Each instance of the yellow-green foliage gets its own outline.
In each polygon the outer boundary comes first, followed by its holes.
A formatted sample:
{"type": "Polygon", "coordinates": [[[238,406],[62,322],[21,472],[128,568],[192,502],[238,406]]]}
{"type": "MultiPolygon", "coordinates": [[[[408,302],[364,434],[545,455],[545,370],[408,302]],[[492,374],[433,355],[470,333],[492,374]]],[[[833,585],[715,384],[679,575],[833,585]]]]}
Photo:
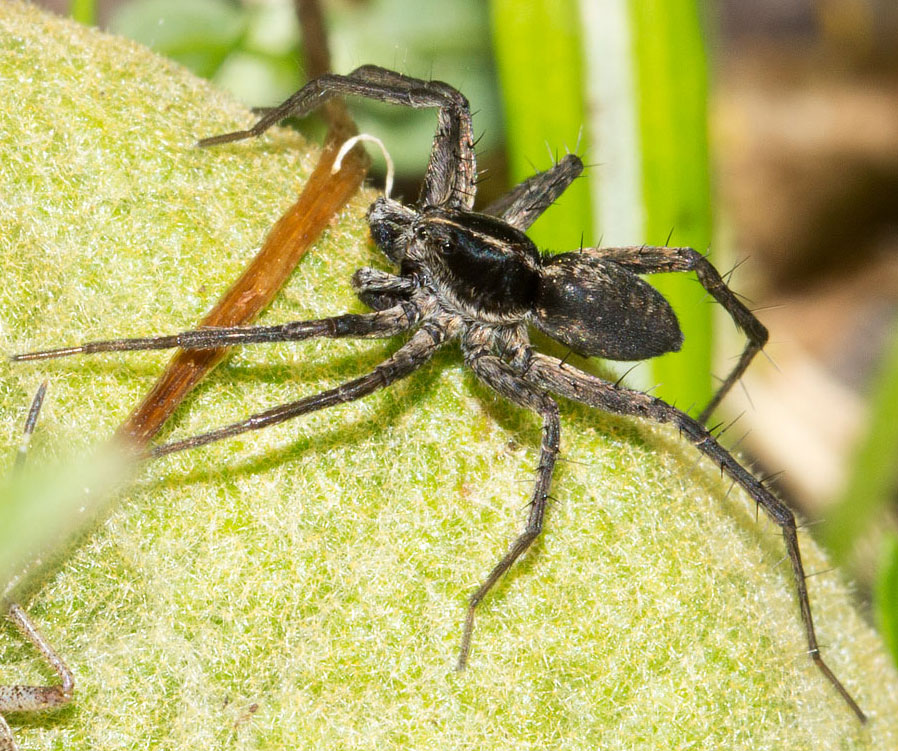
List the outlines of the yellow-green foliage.
{"type": "MultiPolygon", "coordinates": [[[[740,493],[734,492],[673,432],[564,406],[563,453],[544,537],[483,604],[468,671],[452,672],[468,595],[522,526],[540,432],[538,420],[490,395],[449,352],[407,381],[364,402],[147,465],[105,521],[27,591],[26,605],[76,671],[78,686],[74,706],[45,716],[10,718],[23,749],[637,749],[895,749],[898,736],[898,683],[878,640],[852,607],[836,572],[809,580],[824,653],[873,719],[864,729],[808,660],[791,580],[778,534],[740,493]]],[[[235,275],[300,186],[313,158],[299,137],[283,133],[206,152],[191,147],[193,139],[246,125],[251,117],[227,97],[134,44],[54,19],[16,1],[0,4],[0,351],[7,353],[90,338],[167,332],[193,324],[235,275]]],[[[109,435],[152,382],[167,356],[139,353],[0,367],[0,456],[10,465],[29,398],[42,378],[50,378],[50,391],[30,462],[42,472],[109,435]]],[[[362,373],[395,347],[393,342],[327,342],[247,348],[234,354],[181,409],[167,435],[185,436],[362,373]]],[[[357,265],[383,263],[364,242],[364,198],[358,199],[306,260],[264,320],[271,322],[355,309],[347,279],[357,265]]],[[[49,673],[8,627],[0,633],[0,681],[41,681],[49,673]]],[[[810,572],[829,565],[806,534],[802,543],[810,572]]]]}

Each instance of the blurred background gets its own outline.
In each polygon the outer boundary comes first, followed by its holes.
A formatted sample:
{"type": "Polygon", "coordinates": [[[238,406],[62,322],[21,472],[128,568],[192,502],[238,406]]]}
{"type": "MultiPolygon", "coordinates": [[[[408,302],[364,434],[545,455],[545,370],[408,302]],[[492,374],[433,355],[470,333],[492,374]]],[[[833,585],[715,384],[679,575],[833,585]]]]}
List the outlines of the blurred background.
{"type": "MultiPolygon", "coordinates": [[[[720,440],[739,449],[808,522],[811,531],[857,584],[858,598],[898,656],[898,238],[898,5],[892,0],[629,0],[323,0],[334,71],[344,73],[363,63],[376,63],[414,76],[446,80],[467,94],[475,114],[483,204],[569,149],[582,155],[591,168],[530,233],[541,247],[554,251],[601,244],[686,244],[706,252],[771,331],[771,341],[710,422],[737,420],[720,440]]],[[[276,104],[303,84],[302,39],[293,0],[42,0],[52,10],[142,42],[235,93],[250,106],[276,104]]],[[[677,308],[689,343],[682,353],[634,368],[626,382],[653,391],[696,415],[742,349],[740,333],[692,279],[668,279],[658,282],[677,308]]],[[[398,193],[414,200],[433,134],[434,114],[356,101],[351,107],[361,129],[382,136],[399,170],[398,193]]]]}

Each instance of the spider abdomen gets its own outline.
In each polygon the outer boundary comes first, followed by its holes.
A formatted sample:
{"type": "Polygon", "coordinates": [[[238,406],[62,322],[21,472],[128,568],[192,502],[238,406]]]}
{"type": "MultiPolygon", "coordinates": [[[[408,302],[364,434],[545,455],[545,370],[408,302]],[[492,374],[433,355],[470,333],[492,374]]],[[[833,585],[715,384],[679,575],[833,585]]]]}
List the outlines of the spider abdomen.
{"type": "Polygon", "coordinates": [[[642,360],[680,349],[683,338],[675,313],[665,298],[649,284],[617,263],[586,253],[567,253],[547,258],[541,274],[533,322],[536,327],[552,338],[569,346],[577,353],[617,360],[642,360]]]}

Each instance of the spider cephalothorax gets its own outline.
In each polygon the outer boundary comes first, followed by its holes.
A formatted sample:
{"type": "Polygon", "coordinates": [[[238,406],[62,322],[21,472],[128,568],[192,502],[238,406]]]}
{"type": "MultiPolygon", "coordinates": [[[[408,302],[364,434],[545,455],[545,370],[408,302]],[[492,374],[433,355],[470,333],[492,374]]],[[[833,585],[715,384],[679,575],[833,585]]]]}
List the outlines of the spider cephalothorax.
{"type": "Polygon", "coordinates": [[[368,268],[358,270],[351,281],[358,295],[374,312],[268,326],[196,330],[163,337],[95,342],[72,348],[19,355],[16,360],[38,359],[66,354],[175,347],[202,349],[237,344],[329,337],[389,337],[406,332],[407,338],[388,359],[368,373],[332,389],[279,406],[211,432],[153,448],[154,457],[212,442],[365,396],[414,372],[447,342],[458,341],[466,363],[484,383],[509,400],[542,416],[543,437],[526,527],[470,599],[457,666],[467,663],[476,607],[500,577],[524,553],[542,529],[560,438],[559,410],[553,394],[609,412],[671,424],[746,491],[782,531],[795,582],[810,657],[862,721],[865,715],[822,659],[815,634],[793,513],[721,445],[702,424],[768,339],[766,329],[736,297],[705,257],[690,248],[644,246],[585,248],[555,256],[542,255],[523,232],[581,174],[583,163],[573,154],[521,184],[477,214],[473,210],[476,171],[470,112],[465,98],[447,83],[419,80],[369,65],[344,75],[327,75],[312,81],[278,107],[270,110],[250,129],[204,140],[203,146],[259,135],[286,116],[304,116],[333,95],[354,95],[417,108],[438,107],[438,125],[419,201],[412,207],[387,198],[378,198],[367,212],[372,238],[398,270],[393,274],[368,268]],[[690,271],[746,334],[748,341],[739,361],[697,419],[656,398],[587,373],[533,348],[527,332],[531,326],[579,353],[620,360],[643,359],[678,349],[683,338],[670,304],[638,275],[690,271]]]}

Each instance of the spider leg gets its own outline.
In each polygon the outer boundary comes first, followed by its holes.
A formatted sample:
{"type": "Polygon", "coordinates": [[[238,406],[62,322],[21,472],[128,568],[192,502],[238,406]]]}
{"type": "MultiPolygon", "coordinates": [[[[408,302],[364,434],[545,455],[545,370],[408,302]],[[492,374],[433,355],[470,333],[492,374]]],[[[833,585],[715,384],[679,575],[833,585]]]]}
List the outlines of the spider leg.
{"type": "MultiPolygon", "coordinates": [[[[28,686],[24,685],[0,686],[0,712],[29,712],[50,709],[64,705],[71,700],[74,690],[74,676],[66,664],[57,654],[29,617],[17,603],[10,603],[8,609],[8,616],[16,626],[24,638],[36,648],[61,679],[61,685],[47,686],[28,686]]],[[[5,724],[0,724],[0,751],[13,748],[11,735],[4,737],[4,733],[10,729],[5,724]]]]}
{"type": "Polygon", "coordinates": [[[584,249],[585,253],[593,253],[617,263],[639,274],[694,271],[704,289],[726,310],[737,326],[747,336],[747,343],[739,360],[698,417],[699,423],[705,423],[723,398],[743,374],[754,357],[764,346],[768,339],[767,329],[737,297],[723,280],[717,270],[703,255],[687,247],[629,246],[616,248],[584,249]]]}
{"type": "Polygon", "coordinates": [[[582,172],[583,164],[580,158],[573,154],[567,154],[548,170],[535,174],[486,207],[483,213],[498,217],[518,229],[523,231],[529,228],[533,223],[548,207],[554,203],[582,172]]]}
{"type": "Polygon", "coordinates": [[[213,327],[186,331],[177,334],[154,337],[102,340],[85,343],[77,346],[13,355],[10,359],[15,362],[49,359],[70,355],[117,351],[151,350],[177,348],[188,349],[208,349],[240,344],[300,341],[312,338],[375,337],[385,338],[407,330],[419,321],[421,312],[415,304],[409,301],[400,303],[388,309],[365,314],[349,314],[307,321],[297,321],[271,326],[213,327]]]}
{"type": "Polygon", "coordinates": [[[443,328],[424,324],[399,350],[367,374],[322,392],[254,414],[241,421],[224,426],[215,430],[170,443],[157,446],[150,450],[148,456],[154,458],[219,441],[248,431],[257,430],[336,405],[357,400],[387,386],[409,375],[426,363],[445,340],[448,334],[443,328]]]}
{"type": "Polygon", "coordinates": [[[822,658],[815,632],[804,570],[800,553],[795,516],[792,511],[739,463],[726,449],[721,446],[700,422],[661,400],[643,393],[617,386],[568,366],[564,366],[555,358],[535,353],[523,378],[536,388],[548,390],[568,398],[611,413],[633,416],[675,425],[686,435],[699,451],[709,458],[747,492],[781,530],[792,567],[800,611],[808,646],[808,654],[816,665],[862,722],[866,722],[866,716],[846,689],[822,658]]]}
{"type": "Polygon", "coordinates": [[[357,297],[366,305],[374,310],[384,310],[409,299],[414,292],[419,288],[419,284],[411,278],[392,274],[376,269],[365,267],[356,271],[351,278],[351,283],[357,297]]]}
{"type": "MultiPolygon", "coordinates": [[[[7,614],[25,639],[35,647],[61,679],[61,685],[51,686],[38,686],[22,685],[0,686],[0,751],[15,751],[16,747],[12,731],[1,714],[7,712],[27,712],[51,709],[68,703],[72,698],[74,691],[74,677],[70,669],[58,655],[21,606],[14,602],[9,602],[7,614]]],[[[14,467],[14,472],[19,472],[23,467],[29,440],[36,423],[46,390],[46,381],[37,390],[27,417],[21,446],[14,467]]]]}
{"type": "Polygon", "coordinates": [[[511,401],[539,413],[543,419],[543,436],[535,486],[530,499],[528,519],[525,529],[512,543],[508,550],[470,597],[456,670],[465,669],[470,650],[476,608],[500,578],[529,547],[541,532],[553,472],[559,447],[560,431],[559,410],[554,400],[544,391],[528,383],[513,371],[511,367],[499,358],[491,355],[473,355],[468,361],[475,373],[492,388],[511,401]]]}
{"type": "Polygon", "coordinates": [[[265,110],[260,119],[249,129],[203,139],[198,144],[203,147],[258,136],[286,117],[304,117],[334,96],[358,96],[384,102],[416,108],[438,108],[438,124],[419,203],[469,209],[473,206],[476,166],[470,109],[466,98],[454,88],[440,81],[426,81],[410,77],[374,65],[364,65],[346,75],[328,74],[312,80],[278,106],[265,110]]]}

